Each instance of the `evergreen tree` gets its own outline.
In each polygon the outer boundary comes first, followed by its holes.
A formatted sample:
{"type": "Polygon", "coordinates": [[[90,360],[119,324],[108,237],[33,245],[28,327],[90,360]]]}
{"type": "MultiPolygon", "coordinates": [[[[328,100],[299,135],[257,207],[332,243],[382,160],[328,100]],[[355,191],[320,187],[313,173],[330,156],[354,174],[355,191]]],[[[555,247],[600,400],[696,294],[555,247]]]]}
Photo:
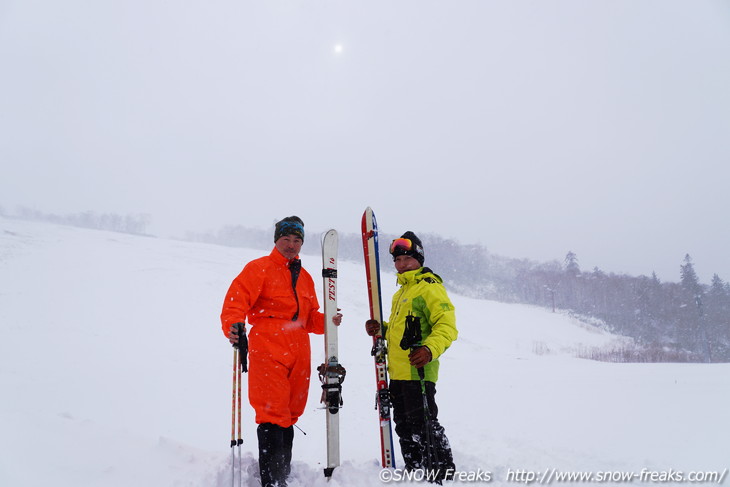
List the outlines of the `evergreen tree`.
{"type": "Polygon", "coordinates": [[[680,281],[683,288],[689,293],[687,294],[695,297],[702,294],[702,290],[698,278],[693,266],[692,260],[689,254],[686,254],[684,260],[684,264],[680,266],[680,281]]]}
{"type": "Polygon", "coordinates": [[[580,274],[580,269],[577,256],[574,252],[570,251],[565,255],[564,264],[566,272],[569,276],[575,277],[580,274]]]}
{"type": "Polygon", "coordinates": [[[691,352],[706,354],[707,334],[705,327],[706,320],[704,316],[702,288],[697,277],[690,255],[686,254],[684,264],[680,266],[681,303],[678,312],[679,320],[678,335],[679,343],[691,352]]]}
{"type": "Polygon", "coordinates": [[[730,292],[728,292],[727,284],[716,274],[714,273],[710,287],[706,295],[706,313],[707,332],[710,344],[710,350],[713,361],[730,360],[730,292]]]}
{"type": "Polygon", "coordinates": [[[580,270],[576,254],[570,251],[565,255],[564,264],[565,274],[560,279],[561,283],[560,288],[562,296],[561,300],[566,308],[575,310],[580,308],[581,300],[580,285],[576,282],[580,274],[580,270]]]}

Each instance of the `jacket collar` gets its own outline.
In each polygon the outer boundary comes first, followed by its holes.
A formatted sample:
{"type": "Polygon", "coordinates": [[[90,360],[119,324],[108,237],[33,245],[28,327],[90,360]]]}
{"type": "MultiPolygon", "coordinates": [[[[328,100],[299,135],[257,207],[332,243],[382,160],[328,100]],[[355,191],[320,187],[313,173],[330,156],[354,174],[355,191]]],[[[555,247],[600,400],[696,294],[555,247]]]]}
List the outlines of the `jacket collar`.
{"type": "Polygon", "coordinates": [[[424,269],[422,266],[421,268],[405,272],[397,275],[397,280],[398,284],[403,285],[416,281],[416,276],[421,273],[424,269]]]}

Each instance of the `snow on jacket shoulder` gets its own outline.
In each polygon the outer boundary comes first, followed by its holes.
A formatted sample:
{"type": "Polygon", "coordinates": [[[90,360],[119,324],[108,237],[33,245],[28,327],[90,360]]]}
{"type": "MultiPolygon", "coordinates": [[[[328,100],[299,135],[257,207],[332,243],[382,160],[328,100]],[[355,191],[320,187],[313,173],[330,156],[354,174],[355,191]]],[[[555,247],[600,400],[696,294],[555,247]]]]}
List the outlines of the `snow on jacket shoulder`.
{"type": "Polygon", "coordinates": [[[233,281],[226,295],[221,315],[222,330],[227,337],[231,325],[240,322],[247,322],[254,326],[267,323],[280,324],[296,321],[309,332],[319,334],[324,333],[324,315],[318,311],[319,305],[311,275],[302,267],[296,285],[296,296],[292,287],[292,279],[287,260],[275,247],[269,255],[250,261],[233,281]],[[299,312],[296,320],[292,319],[299,312]]]}
{"type": "Polygon", "coordinates": [[[400,344],[405,328],[406,317],[410,314],[420,319],[423,344],[431,350],[433,360],[424,367],[426,381],[437,382],[439,365],[438,359],[458,337],[455,309],[439,276],[425,266],[417,270],[408,271],[398,275],[398,283],[402,286],[393,296],[390,319],[386,324],[386,339],[388,343],[389,371],[392,380],[418,380],[417,370],[410,365],[408,358],[409,350],[401,350],[400,344]]]}

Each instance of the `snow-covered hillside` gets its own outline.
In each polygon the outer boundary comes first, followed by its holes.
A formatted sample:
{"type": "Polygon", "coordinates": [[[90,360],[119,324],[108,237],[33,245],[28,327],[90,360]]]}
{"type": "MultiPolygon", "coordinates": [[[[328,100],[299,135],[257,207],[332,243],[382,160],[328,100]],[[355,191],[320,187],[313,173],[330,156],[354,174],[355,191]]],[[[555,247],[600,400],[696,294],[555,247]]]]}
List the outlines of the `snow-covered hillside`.
{"type": "MultiPolygon", "coordinates": [[[[0,485],[9,487],[186,486],[230,486],[230,447],[231,347],[221,333],[218,317],[227,286],[247,261],[270,251],[240,249],[103,232],[0,218],[0,485]]],[[[443,358],[438,392],[440,418],[451,441],[459,470],[490,472],[493,484],[513,483],[516,470],[601,472],[610,471],[721,471],[730,466],[726,447],[730,433],[730,364],[608,364],[573,358],[572,351],[584,346],[605,346],[618,339],[561,315],[536,308],[470,299],[453,295],[461,336],[443,358]]],[[[368,313],[364,271],[361,262],[341,262],[339,273],[340,306],[345,317],[340,330],[341,360],[348,369],[341,420],[343,464],[328,484],[323,478],[325,413],[319,408],[319,383],[313,378],[308,409],[295,436],[292,486],[381,486],[371,345],[362,327],[368,313]]],[[[245,408],[244,443],[245,485],[256,485],[256,444],[252,410],[245,408]]],[[[384,305],[395,288],[395,279],[388,261],[384,263],[384,305]]],[[[321,263],[319,256],[304,255],[303,264],[316,276],[321,263]]],[[[312,336],[315,366],[322,361],[323,338],[312,336]]]]}

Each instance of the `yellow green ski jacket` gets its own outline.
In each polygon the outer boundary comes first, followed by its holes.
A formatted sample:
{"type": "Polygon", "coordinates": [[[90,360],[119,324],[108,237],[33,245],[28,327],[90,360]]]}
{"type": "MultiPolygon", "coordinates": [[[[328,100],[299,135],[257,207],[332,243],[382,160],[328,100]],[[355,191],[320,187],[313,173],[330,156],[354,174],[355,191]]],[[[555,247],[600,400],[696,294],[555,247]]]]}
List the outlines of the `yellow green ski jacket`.
{"type": "Polygon", "coordinates": [[[449,298],[441,278],[425,266],[419,269],[398,274],[398,283],[402,286],[393,296],[390,319],[384,323],[386,340],[388,345],[388,368],[391,380],[419,380],[417,369],[410,365],[408,357],[410,350],[404,350],[399,346],[405,330],[406,317],[411,314],[421,319],[422,345],[428,346],[434,359],[424,367],[426,381],[436,382],[438,378],[439,358],[457,337],[455,309],[449,298]]]}

